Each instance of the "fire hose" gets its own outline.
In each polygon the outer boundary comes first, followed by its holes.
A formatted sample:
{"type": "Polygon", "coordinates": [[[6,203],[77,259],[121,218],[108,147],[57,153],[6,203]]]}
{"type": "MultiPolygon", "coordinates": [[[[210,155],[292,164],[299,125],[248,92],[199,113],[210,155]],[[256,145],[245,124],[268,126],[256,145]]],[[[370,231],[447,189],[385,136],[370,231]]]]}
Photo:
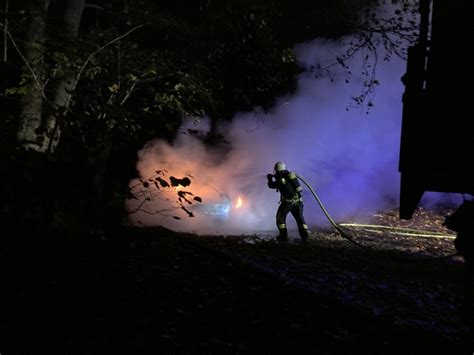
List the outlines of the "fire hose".
{"type": "MultiPolygon", "coordinates": [[[[312,186],[300,175],[296,174],[297,178],[305,184],[312,194],[315,199],[328,220],[335,230],[339,232],[341,236],[345,238],[352,243],[359,247],[364,248],[368,248],[367,246],[363,245],[355,240],[347,233],[342,229],[343,226],[352,227],[361,227],[370,230],[384,229],[388,230],[395,231],[399,234],[409,235],[414,236],[431,236],[441,238],[456,238],[452,235],[449,235],[440,233],[436,233],[430,232],[426,233],[423,231],[407,228],[394,227],[378,225],[360,224],[351,223],[343,224],[338,224],[333,220],[324,206],[316,192],[312,186]]],[[[450,258],[459,254],[457,251],[456,253],[434,258],[432,259],[450,258]]]]}
{"type": "Polygon", "coordinates": [[[352,243],[358,246],[359,247],[364,248],[366,247],[356,241],[344,231],[342,229],[331,217],[326,209],[315,191],[311,185],[301,176],[297,174],[296,173],[297,178],[303,182],[308,188],[319,205],[325,215],[331,224],[341,235],[352,243]]]}

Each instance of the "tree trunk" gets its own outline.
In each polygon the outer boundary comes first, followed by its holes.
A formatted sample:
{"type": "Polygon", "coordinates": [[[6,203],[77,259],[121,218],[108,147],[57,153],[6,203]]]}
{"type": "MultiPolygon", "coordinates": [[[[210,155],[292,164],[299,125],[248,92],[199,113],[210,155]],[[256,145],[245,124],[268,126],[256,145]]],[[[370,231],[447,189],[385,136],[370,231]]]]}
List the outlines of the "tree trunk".
{"type": "Polygon", "coordinates": [[[45,38],[46,15],[49,7],[50,0],[34,0],[31,2],[30,15],[31,17],[26,39],[27,47],[25,53],[25,59],[28,63],[24,69],[24,75],[29,78],[26,87],[27,92],[22,98],[22,104],[19,127],[17,133],[17,142],[26,150],[31,150],[41,151],[42,142],[44,141],[44,132],[41,132],[41,116],[44,96],[43,89],[45,78],[44,50],[45,38]]]}
{"type": "MultiPolygon", "coordinates": [[[[70,104],[70,97],[71,93],[74,89],[74,85],[75,77],[74,73],[70,73],[57,83],[55,91],[55,95],[52,104],[53,114],[48,117],[46,125],[47,134],[42,147],[43,151],[53,152],[59,142],[61,134],[61,126],[60,117],[66,115],[70,104]]],[[[75,42],[78,32],[85,4],[85,0],[68,0],[66,9],[64,15],[64,22],[65,26],[64,33],[65,39],[71,43],[75,42]]]]}

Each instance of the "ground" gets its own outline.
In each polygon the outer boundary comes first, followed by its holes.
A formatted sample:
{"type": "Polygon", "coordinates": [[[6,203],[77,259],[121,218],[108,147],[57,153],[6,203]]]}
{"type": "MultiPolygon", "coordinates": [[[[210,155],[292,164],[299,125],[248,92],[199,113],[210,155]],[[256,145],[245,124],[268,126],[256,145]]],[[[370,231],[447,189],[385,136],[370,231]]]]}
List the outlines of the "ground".
{"type": "Polygon", "coordinates": [[[334,230],[313,230],[308,244],[302,246],[296,237],[287,244],[275,243],[273,235],[261,234],[242,236],[202,236],[177,233],[161,228],[124,228],[109,236],[59,241],[55,238],[43,239],[27,252],[13,255],[8,248],[4,250],[8,264],[8,300],[2,328],[1,354],[94,354],[117,353],[146,354],[248,354],[257,352],[335,354],[339,353],[390,354],[431,353],[472,354],[471,312],[472,279],[462,258],[454,255],[453,234],[442,226],[443,213],[418,210],[411,221],[400,221],[395,210],[379,213],[366,222],[429,231],[439,237],[413,236],[414,231],[352,228],[346,231],[362,248],[349,241],[334,230]]]}

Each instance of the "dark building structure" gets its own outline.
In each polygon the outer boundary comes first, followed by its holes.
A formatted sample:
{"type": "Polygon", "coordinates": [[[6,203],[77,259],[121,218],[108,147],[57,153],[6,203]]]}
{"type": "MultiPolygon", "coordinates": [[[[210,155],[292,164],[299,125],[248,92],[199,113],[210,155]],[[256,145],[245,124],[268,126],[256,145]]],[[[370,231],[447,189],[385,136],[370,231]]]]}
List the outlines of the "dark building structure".
{"type": "Polygon", "coordinates": [[[420,32],[417,44],[409,49],[406,74],[401,78],[404,84],[402,129],[399,162],[399,171],[401,175],[400,208],[400,219],[411,219],[423,195],[426,191],[460,193],[474,195],[474,120],[474,52],[471,47],[474,42],[474,0],[420,0],[420,32]]]}

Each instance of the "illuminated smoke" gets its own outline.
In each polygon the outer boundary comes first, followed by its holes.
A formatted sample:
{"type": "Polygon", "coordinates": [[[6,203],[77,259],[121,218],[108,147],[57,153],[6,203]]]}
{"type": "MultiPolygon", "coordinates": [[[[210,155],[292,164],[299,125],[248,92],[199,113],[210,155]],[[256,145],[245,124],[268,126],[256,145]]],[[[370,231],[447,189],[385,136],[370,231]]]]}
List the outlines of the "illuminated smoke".
{"type": "MultiPolygon", "coordinates": [[[[362,66],[357,57],[349,64],[353,73],[349,83],[345,83],[346,75],[336,67],[332,72],[332,78],[315,78],[312,72],[299,75],[297,92],[290,96],[280,98],[273,110],[264,115],[257,107],[255,112],[237,114],[231,122],[220,127],[222,133],[230,143],[225,153],[206,148],[194,134],[182,134],[170,145],[161,139],[150,143],[139,152],[138,170],[143,178],[153,176],[155,170],[167,170],[168,174],[180,178],[191,175],[191,185],[185,189],[202,198],[204,203],[195,202],[187,208],[195,215],[189,219],[183,210],[155,214],[137,213],[130,215],[134,223],[146,225],[162,225],[176,230],[200,233],[251,233],[259,231],[276,231],[275,215],[280,195],[266,186],[266,174],[272,172],[275,161],[284,161],[289,169],[304,177],[315,189],[334,221],[363,218],[377,211],[399,208],[399,182],[398,163],[402,110],[402,95],[404,88],[400,78],[405,73],[406,61],[393,57],[389,62],[381,61],[376,66],[376,76],[380,84],[376,89],[375,104],[368,114],[362,109],[346,109],[351,103],[351,96],[360,94],[363,77],[356,77],[362,66]],[[182,220],[176,220],[172,216],[180,216],[182,220]]],[[[316,62],[326,63],[334,59],[341,47],[328,40],[316,40],[294,47],[301,66],[308,67],[316,62]]],[[[305,217],[311,229],[327,227],[329,223],[303,182],[304,191],[305,217]]],[[[177,198],[176,191],[162,192],[145,206],[150,211],[162,210],[174,205],[177,198]]],[[[207,118],[201,118],[199,123],[190,119],[180,130],[185,133],[191,128],[204,135],[209,129],[207,118]]],[[[430,194],[423,200],[432,205],[440,199],[430,194]]],[[[290,228],[296,227],[290,214],[287,221],[290,228]]]]}

